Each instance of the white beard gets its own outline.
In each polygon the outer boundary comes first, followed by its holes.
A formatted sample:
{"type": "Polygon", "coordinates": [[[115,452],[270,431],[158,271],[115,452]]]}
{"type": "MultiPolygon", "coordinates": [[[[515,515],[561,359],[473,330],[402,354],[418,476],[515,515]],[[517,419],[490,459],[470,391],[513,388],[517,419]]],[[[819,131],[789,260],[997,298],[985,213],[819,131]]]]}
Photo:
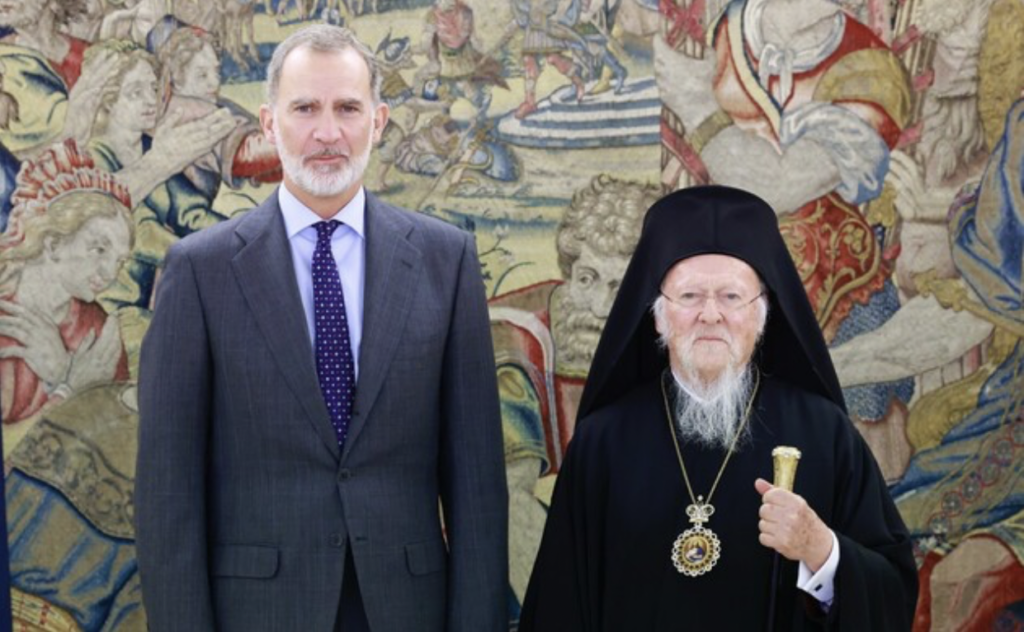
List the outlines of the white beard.
{"type": "Polygon", "coordinates": [[[984,150],[985,140],[978,111],[978,104],[976,95],[958,97],[940,98],[929,96],[925,98],[922,117],[925,123],[922,140],[918,149],[924,160],[926,167],[926,184],[933,186],[939,186],[956,172],[958,168],[974,159],[978,153],[984,150]]]}
{"type": "MultiPolygon", "coordinates": [[[[291,153],[282,143],[277,146],[283,170],[290,180],[307,193],[317,198],[327,198],[340,195],[355,183],[361,180],[369,163],[373,143],[368,143],[362,154],[349,156],[347,163],[339,167],[331,166],[312,167],[304,164],[305,159],[327,155],[342,155],[341,151],[331,148],[326,148],[317,153],[306,156],[291,153]]],[[[274,124],[275,135],[280,138],[280,133],[277,129],[276,118],[274,124]]]]}
{"type": "Polygon", "coordinates": [[[730,449],[735,438],[737,449],[746,443],[750,437],[749,423],[744,423],[746,411],[753,387],[754,366],[750,364],[740,368],[731,363],[714,382],[708,383],[693,382],[681,383],[680,376],[675,376],[673,382],[676,397],[675,416],[677,427],[683,440],[709,448],[730,449]],[[737,432],[742,434],[736,439],[737,432]]]}

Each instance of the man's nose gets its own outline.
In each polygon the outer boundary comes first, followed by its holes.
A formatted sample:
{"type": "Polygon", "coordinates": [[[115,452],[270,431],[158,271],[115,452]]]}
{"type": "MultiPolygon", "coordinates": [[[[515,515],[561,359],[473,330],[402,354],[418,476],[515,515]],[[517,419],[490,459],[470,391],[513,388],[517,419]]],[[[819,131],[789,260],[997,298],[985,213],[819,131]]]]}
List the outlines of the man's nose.
{"type": "Polygon", "coordinates": [[[112,280],[115,278],[120,266],[121,260],[115,257],[104,258],[99,267],[101,275],[104,280],[112,280]]]}
{"type": "Polygon", "coordinates": [[[314,139],[319,142],[325,144],[333,144],[341,139],[341,134],[340,127],[334,117],[332,112],[325,111],[318,117],[314,131],[314,139]]]}
{"type": "Polygon", "coordinates": [[[714,296],[706,296],[703,304],[700,309],[699,318],[703,323],[718,323],[723,319],[723,315],[714,296]]]}
{"type": "Polygon", "coordinates": [[[593,303],[593,311],[596,316],[604,319],[608,318],[612,306],[616,297],[618,286],[617,284],[609,284],[603,287],[599,286],[597,292],[598,296],[595,297],[593,303]]]}

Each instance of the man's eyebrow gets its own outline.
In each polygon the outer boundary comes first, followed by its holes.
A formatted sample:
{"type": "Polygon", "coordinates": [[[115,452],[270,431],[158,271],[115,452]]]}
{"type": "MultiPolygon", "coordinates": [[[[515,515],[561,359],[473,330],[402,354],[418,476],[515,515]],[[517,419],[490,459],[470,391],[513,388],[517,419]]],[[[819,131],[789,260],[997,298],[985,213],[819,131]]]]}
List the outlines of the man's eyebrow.
{"type": "Polygon", "coordinates": [[[288,106],[292,108],[309,105],[314,105],[318,104],[318,100],[311,98],[297,98],[289,102],[288,106]]]}

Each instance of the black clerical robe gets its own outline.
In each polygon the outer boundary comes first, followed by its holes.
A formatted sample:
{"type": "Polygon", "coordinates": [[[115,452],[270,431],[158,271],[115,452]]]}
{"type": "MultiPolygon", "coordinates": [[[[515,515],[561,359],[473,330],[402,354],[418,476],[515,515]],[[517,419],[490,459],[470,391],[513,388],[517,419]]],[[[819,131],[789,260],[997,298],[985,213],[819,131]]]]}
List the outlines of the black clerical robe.
{"type": "MultiPolygon", "coordinates": [[[[779,445],[793,445],[802,451],[794,488],[838,536],[840,559],[835,579],[835,600],[826,616],[813,599],[796,587],[798,563],[781,559],[774,630],[909,631],[916,601],[917,579],[910,541],[867,445],[839,407],[831,401],[764,376],[749,420],[752,441],[733,455],[711,500],[716,512],[706,526],[721,538],[721,560],[708,574],[694,578],[678,574],[669,557],[675,537],[690,526],[684,510],[690,502],[674,449],[658,380],[650,382],[580,421],[559,475],[544,536],[523,608],[520,631],[529,632],[696,630],[765,631],[774,552],[758,543],[758,512],[762,500],[754,487],[755,478],[773,479],[772,449],[779,445]]],[[[724,456],[724,450],[682,445],[682,453],[695,494],[707,496],[724,456]]]]}

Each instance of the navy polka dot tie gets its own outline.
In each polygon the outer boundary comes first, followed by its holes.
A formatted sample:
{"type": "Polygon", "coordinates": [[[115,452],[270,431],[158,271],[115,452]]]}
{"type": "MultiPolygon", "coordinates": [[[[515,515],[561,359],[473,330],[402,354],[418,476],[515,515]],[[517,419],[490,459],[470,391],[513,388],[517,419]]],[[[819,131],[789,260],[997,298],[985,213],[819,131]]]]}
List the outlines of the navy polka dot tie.
{"type": "Polygon", "coordinates": [[[338,439],[339,447],[344,447],[354,400],[355,376],[353,359],[341,282],[331,247],[331,236],[342,223],[335,220],[314,223],[318,236],[312,264],[314,297],[315,345],[317,372],[322,392],[338,439]]]}

